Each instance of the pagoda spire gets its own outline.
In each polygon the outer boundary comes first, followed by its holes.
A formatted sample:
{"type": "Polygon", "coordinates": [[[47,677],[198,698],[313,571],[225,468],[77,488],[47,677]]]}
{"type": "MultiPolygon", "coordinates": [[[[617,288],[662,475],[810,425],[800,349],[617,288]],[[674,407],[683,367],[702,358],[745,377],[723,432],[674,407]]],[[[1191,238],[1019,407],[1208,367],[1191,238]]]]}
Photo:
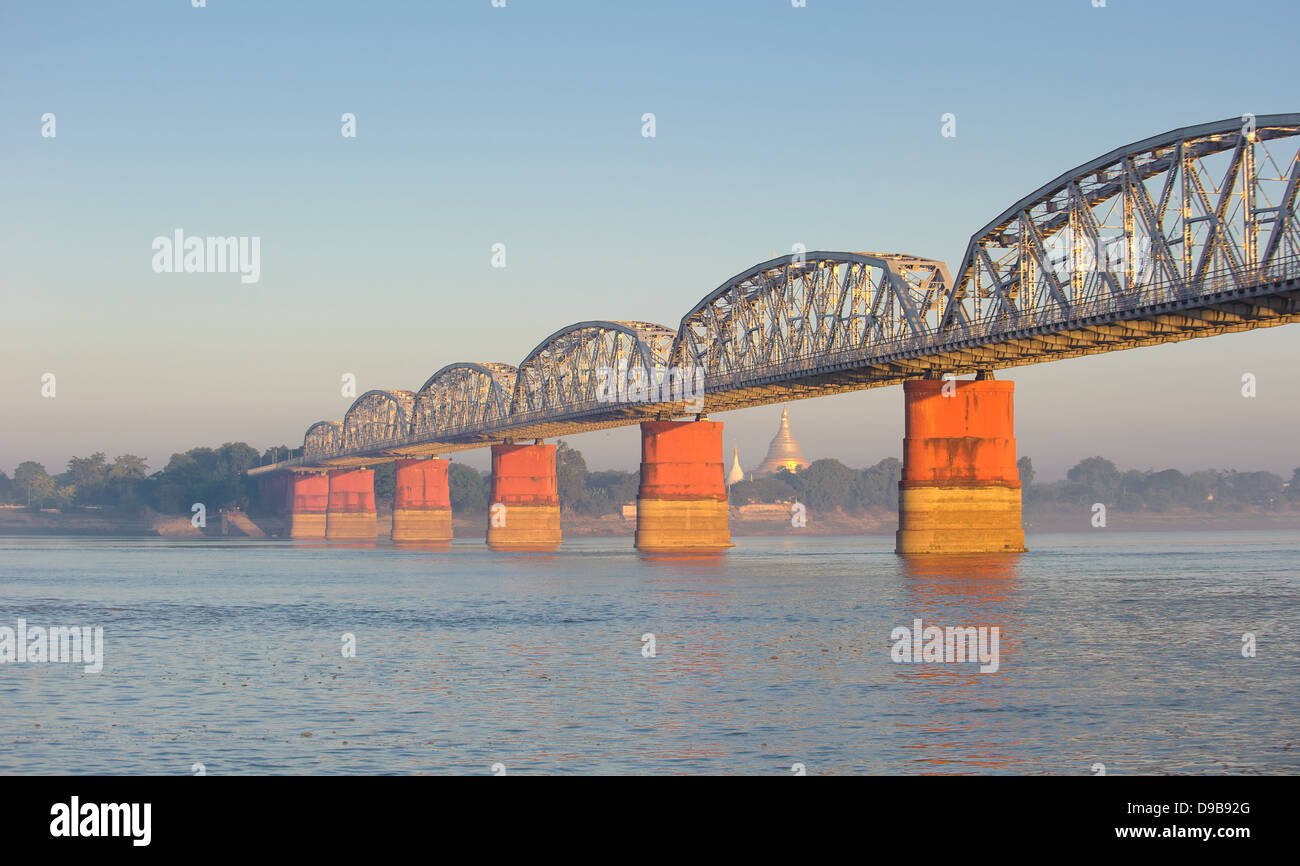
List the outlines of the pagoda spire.
{"type": "Polygon", "coordinates": [[[745,474],[739,462],[738,455],[738,446],[733,449],[733,463],[728,475],[727,480],[728,486],[732,484],[745,479],[745,474]]]}
{"type": "Polygon", "coordinates": [[[800,446],[790,430],[788,411],[786,407],[783,407],[780,426],[769,447],[766,458],[756,471],[758,475],[774,474],[783,469],[796,473],[806,468],[810,464],[802,455],[800,446]]]}

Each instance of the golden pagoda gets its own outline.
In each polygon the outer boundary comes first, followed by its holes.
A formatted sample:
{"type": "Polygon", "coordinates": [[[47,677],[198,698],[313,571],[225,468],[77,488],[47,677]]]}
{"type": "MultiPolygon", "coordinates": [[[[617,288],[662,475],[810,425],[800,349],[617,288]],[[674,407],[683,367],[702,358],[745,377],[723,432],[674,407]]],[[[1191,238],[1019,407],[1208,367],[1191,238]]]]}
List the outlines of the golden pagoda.
{"type": "Polygon", "coordinates": [[[788,418],[788,411],[783,407],[780,428],[771,443],[765,460],[755,471],[756,475],[772,475],[783,469],[796,473],[809,466],[809,462],[804,459],[799,445],[791,433],[788,418]]]}

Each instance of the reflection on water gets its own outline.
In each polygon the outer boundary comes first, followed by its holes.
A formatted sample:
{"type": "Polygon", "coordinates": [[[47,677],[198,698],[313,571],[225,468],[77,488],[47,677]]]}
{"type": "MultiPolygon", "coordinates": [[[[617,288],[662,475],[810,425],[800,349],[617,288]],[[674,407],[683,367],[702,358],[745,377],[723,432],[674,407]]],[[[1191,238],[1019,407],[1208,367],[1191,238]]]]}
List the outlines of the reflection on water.
{"type": "Polygon", "coordinates": [[[183,773],[200,761],[213,773],[487,773],[497,761],[517,773],[779,773],[800,762],[812,773],[1086,773],[1096,760],[1115,773],[1300,771],[1300,730],[1293,707],[1300,671],[1289,637],[1297,628],[1300,538],[1285,534],[1038,536],[1021,556],[907,558],[893,556],[891,538],[744,539],[723,555],[643,555],[618,538],[568,541],[558,553],[492,553],[478,539],[453,541],[449,548],[284,542],[0,539],[0,623],[103,626],[106,655],[103,674],[59,664],[0,664],[0,772],[183,773]],[[892,629],[924,624],[999,628],[999,669],[980,674],[978,663],[894,663],[892,629]],[[1248,629],[1260,635],[1260,657],[1242,659],[1239,638],[1248,629]],[[356,636],[356,658],[339,652],[344,633],[356,636]],[[656,657],[640,653],[645,633],[655,634],[656,657]]]}
{"type": "Polygon", "coordinates": [[[700,573],[706,570],[717,570],[725,567],[728,553],[724,551],[698,551],[664,552],[638,551],[637,555],[642,562],[649,563],[657,563],[670,566],[674,565],[695,566],[691,571],[695,573],[700,573]]]}
{"type": "Polygon", "coordinates": [[[417,551],[433,553],[441,553],[450,551],[451,545],[451,541],[433,542],[425,542],[401,541],[399,542],[392,542],[392,546],[396,549],[411,551],[417,551]]]}
{"type": "MultiPolygon", "coordinates": [[[[1016,595],[1019,554],[920,556],[900,559],[913,616],[929,626],[998,628],[998,670],[982,673],[977,663],[899,665],[900,675],[916,679],[917,699],[926,701],[938,710],[922,721],[904,724],[914,735],[912,766],[916,771],[934,773],[968,773],[1009,769],[1015,762],[1014,754],[998,752],[1009,731],[1023,727],[1023,720],[1012,714],[1002,714],[1001,692],[988,687],[987,677],[1010,676],[1015,667],[1015,640],[1021,629],[1021,616],[1016,595]]],[[[1019,746],[1022,742],[1014,739],[1008,745],[1019,746]]]]}

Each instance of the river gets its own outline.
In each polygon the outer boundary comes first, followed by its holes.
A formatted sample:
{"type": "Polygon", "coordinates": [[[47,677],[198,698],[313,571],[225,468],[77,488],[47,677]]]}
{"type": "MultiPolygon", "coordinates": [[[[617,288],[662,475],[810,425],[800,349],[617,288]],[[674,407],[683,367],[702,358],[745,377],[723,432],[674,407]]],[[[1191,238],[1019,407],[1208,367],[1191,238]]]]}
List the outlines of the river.
{"type": "Polygon", "coordinates": [[[81,663],[0,663],[0,772],[46,774],[650,773],[654,774],[1051,773],[1270,773],[1300,773],[1300,652],[1300,534],[1293,532],[1122,533],[1099,530],[1091,534],[1029,535],[1030,552],[1018,557],[898,558],[888,537],[740,538],[732,551],[714,558],[656,559],[636,554],[627,538],[577,539],[548,555],[493,554],[478,540],[457,541],[447,552],[282,542],[0,537],[0,627],[103,627],[102,671],[89,674],[81,663]],[[998,628],[998,670],[982,673],[978,662],[899,663],[893,631],[918,619],[928,626],[998,628]],[[1254,657],[1242,655],[1246,632],[1255,636],[1254,657]]]}

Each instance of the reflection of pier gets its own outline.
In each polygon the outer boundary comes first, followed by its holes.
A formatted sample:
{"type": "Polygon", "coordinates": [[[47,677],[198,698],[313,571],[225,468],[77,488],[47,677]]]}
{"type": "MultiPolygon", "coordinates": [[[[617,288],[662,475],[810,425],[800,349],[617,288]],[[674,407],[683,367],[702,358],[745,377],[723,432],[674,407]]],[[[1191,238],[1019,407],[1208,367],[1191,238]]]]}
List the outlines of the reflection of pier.
{"type": "MultiPolygon", "coordinates": [[[[1000,631],[1000,651],[1003,661],[1014,651],[1019,614],[1015,596],[1017,585],[1017,558],[995,555],[955,555],[909,556],[903,561],[910,613],[930,624],[946,626],[998,627],[1000,631]]],[[[954,664],[919,664],[905,666],[915,676],[940,678],[955,684],[974,684],[979,678],[998,675],[978,673],[977,666],[954,664]]]]}
{"type": "Polygon", "coordinates": [[[905,557],[902,561],[909,618],[917,617],[932,625],[999,627],[1001,668],[995,673],[980,673],[977,664],[930,663],[897,665],[899,679],[915,684],[916,693],[907,695],[907,703],[916,703],[918,721],[899,723],[913,742],[907,747],[916,753],[909,760],[926,772],[941,774],[986,772],[1010,768],[1017,760],[1011,755],[997,752],[1019,741],[1007,738],[1006,724],[1018,726],[1019,720],[994,711],[1003,709],[997,680],[1012,674],[1022,632],[1022,615],[1018,602],[1018,558],[995,555],[922,555],[905,557]]]}

